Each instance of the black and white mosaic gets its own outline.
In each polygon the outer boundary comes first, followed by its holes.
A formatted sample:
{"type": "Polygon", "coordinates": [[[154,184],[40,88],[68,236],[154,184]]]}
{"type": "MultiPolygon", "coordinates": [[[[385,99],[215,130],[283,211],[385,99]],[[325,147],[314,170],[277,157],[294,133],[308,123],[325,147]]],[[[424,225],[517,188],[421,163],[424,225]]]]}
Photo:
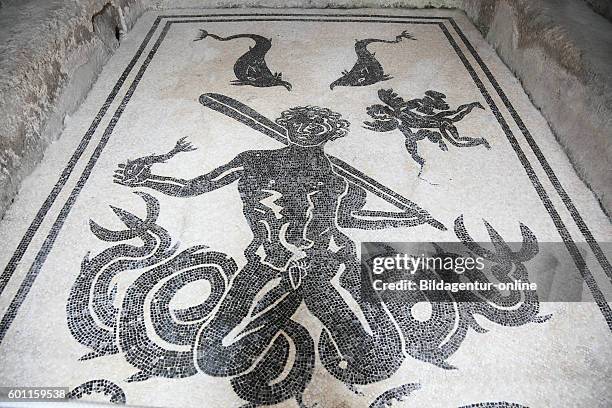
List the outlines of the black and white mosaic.
{"type": "MultiPolygon", "coordinates": [[[[496,323],[511,326],[547,320],[539,315],[537,295],[532,292],[511,299],[494,292],[486,303],[455,303],[451,295],[431,302],[431,318],[421,322],[410,315],[410,306],[427,299],[421,293],[400,303],[386,304],[381,300],[365,299],[361,271],[354,242],[342,232],[342,228],[370,229],[414,226],[428,221],[420,214],[363,211],[365,191],[336,172],[325,150],[325,144],[346,135],[350,124],[341,115],[326,108],[310,106],[287,109],[275,122],[284,132],[288,145],[282,149],[246,151],[211,172],[188,180],[153,173],[151,167],[193,147],[183,139],[166,155],[151,155],[127,162],[116,171],[115,182],[124,186],[144,188],[175,197],[197,197],[236,182],[253,239],[245,250],[246,266],[239,271],[233,259],[202,244],[177,253],[167,230],[155,223],[160,212],[157,200],[147,193],[139,193],[148,205],[144,220],[122,209],[112,208],[128,229],[111,232],[92,221],[91,230],[101,241],[120,242],[138,238],[144,243],[139,247],[120,243],[81,263],[82,271],[72,289],[67,308],[69,326],[75,339],[94,350],[83,359],[122,352],[128,362],[139,370],[126,381],[143,381],[154,376],[181,378],[201,372],[213,376],[232,376],[232,387],[241,398],[255,405],[272,405],[294,397],[302,405],[302,395],[311,378],[315,362],[315,343],[321,363],[331,375],[351,388],[389,379],[408,356],[447,369],[453,368],[446,360],[458,349],[470,328],[483,333],[484,329],[472,318],[477,313],[496,323]],[[169,304],[181,287],[197,280],[210,281],[211,293],[200,305],[174,311],[169,304]],[[314,340],[303,326],[291,319],[302,302],[323,327],[320,337],[314,340]],[[117,273],[138,273],[122,300],[120,313],[114,306],[117,289],[110,284],[117,273]],[[341,287],[349,293],[365,317],[366,327],[331,283],[338,274],[341,287]],[[191,346],[182,352],[165,348],[147,333],[147,318],[159,338],[178,346],[191,346]],[[282,380],[274,382],[288,364],[291,368],[282,380]],[[296,356],[289,362],[289,343],[293,344],[296,356]]],[[[484,223],[497,249],[497,254],[476,245],[465,229],[461,216],[455,223],[455,233],[469,250],[494,263],[498,277],[513,270],[516,278],[529,281],[524,264],[537,254],[537,242],[531,230],[521,225],[524,247],[515,253],[489,224],[484,223]]],[[[231,105],[243,114],[237,118],[273,127],[272,122],[238,102],[219,95],[214,98],[225,103],[227,115],[231,105]]],[[[382,395],[378,403],[407,394],[404,388],[382,395]]],[[[214,96],[202,95],[201,102],[210,102],[214,96]]],[[[469,279],[487,281],[483,274],[469,279]]]]}
{"type": "Polygon", "coordinates": [[[453,407],[479,400],[468,407],[538,407],[544,400],[599,403],[603,396],[578,392],[549,394],[529,382],[535,375],[563,381],[563,370],[551,362],[575,354],[579,388],[595,382],[586,361],[607,362],[607,351],[594,355],[612,318],[604,287],[612,271],[598,240],[600,220],[571,198],[579,191],[544,131],[532,136],[534,110],[514,108],[520,89],[498,81],[497,59],[484,61],[453,18],[424,13],[406,18],[398,14],[216,12],[204,15],[151,15],[117,54],[128,63],[84,137],[73,141],[76,149],[23,236],[1,276],[0,379],[27,382],[46,378],[50,384],[71,378],[70,397],[113,402],[170,406],[279,406],[427,406],[433,401],[453,407]],[[365,292],[358,247],[364,241],[460,242],[460,246],[490,262],[486,274],[465,273],[465,280],[530,280],[539,260],[538,241],[561,240],[567,250],[561,263],[575,265],[598,311],[579,312],[569,307],[559,313],[528,290],[518,296],[491,290],[484,301],[458,301],[451,292],[432,300],[421,292],[408,292],[400,303],[365,292]],[[496,393],[463,398],[463,379],[496,393]],[[54,358],[16,364],[17,357],[36,349],[54,358]],[[337,79],[337,74],[357,53],[357,63],[337,79]],[[422,183],[423,169],[442,183],[422,183]],[[381,132],[403,133],[404,140],[380,137],[381,132]],[[591,251],[578,250],[575,239],[585,238],[591,251]],[[500,390],[521,389],[516,397],[500,390]],[[447,390],[440,394],[440,378],[447,390]]]}
{"type": "Polygon", "coordinates": [[[475,108],[485,109],[479,102],[473,102],[461,105],[456,109],[451,110],[449,105],[445,102],[446,94],[431,90],[426,91],[424,97],[406,101],[390,89],[380,89],[377,94],[384,105],[372,105],[367,108],[367,113],[373,120],[364,122],[365,128],[378,132],[386,132],[400,129],[405,138],[405,145],[407,151],[422,170],[426,160],[418,154],[418,141],[427,140],[436,144],[443,152],[448,150],[445,140],[457,147],[471,147],[481,145],[489,149],[490,145],[485,138],[476,138],[460,135],[454,123],[461,121],[475,108]]]}
{"type": "Polygon", "coordinates": [[[272,73],[265,60],[266,55],[272,46],[272,40],[256,34],[237,34],[224,37],[211,33],[204,29],[200,29],[199,33],[194,41],[200,41],[209,38],[219,41],[229,41],[241,38],[248,38],[255,42],[254,46],[250,47],[248,51],[236,60],[233,69],[237,79],[232,81],[231,84],[239,86],[246,85],[257,87],[265,87],[282,86],[291,91],[291,84],[282,78],[282,73],[272,73]]]}
{"type": "Polygon", "coordinates": [[[386,391],[375,399],[369,406],[371,408],[383,408],[392,407],[395,402],[399,402],[404,401],[404,398],[410,395],[413,391],[418,390],[422,387],[418,384],[404,384],[406,385],[399,386],[386,391]]]}
{"type": "MultiPolygon", "coordinates": [[[[547,317],[538,316],[537,295],[528,291],[524,297],[507,298],[495,292],[486,303],[454,303],[452,296],[431,302],[431,319],[420,321],[409,315],[410,306],[425,300],[421,297],[406,300],[405,304],[387,304],[363,300],[361,274],[354,244],[334,226],[338,213],[324,214],[325,208],[343,208],[342,203],[312,205],[310,219],[290,218],[273,210],[293,209],[282,194],[274,207],[253,206],[258,218],[252,218],[254,240],[245,251],[249,263],[239,272],[232,259],[203,245],[190,248],[175,255],[168,232],[156,223],[158,202],[149,194],[139,193],[147,203],[147,217],[143,219],[115,207],[115,212],[128,229],[119,231],[108,230],[92,222],[92,232],[103,241],[120,242],[139,237],[145,245],[138,247],[119,242],[91,259],[84,258],[81,273],[71,292],[67,308],[69,326],[74,338],[94,351],[81,358],[87,359],[120,352],[138,371],[125,381],[143,381],[153,376],[181,378],[201,372],[214,376],[233,376],[232,385],[239,396],[255,405],[270,405],[294,397],[302,405],[302,393],[310,380],[315,362],[314,346],[318,342],[318,354],[322,364],[335,378],[351,387],[384,380],[395,373],[404,360],[404,352],[417,359],[448,369],[453,368],[446,361],[460,346],[470,328],[485,332],[472,317],[479,314],[494,322],[507,326],[546,321],[547,317]],[[196,280],[208,280],[212,293],[197,306],[174,310],[169,305],[173,296],[184,286],[196,280]],[[325,328],[316,342],[304,327],[291,319],[302,301],[325,328]],[[331,278],[340,272],[341,286],[352,295],[367,319],[371,335],[331,284],[331,278]],[[118,273],[139,274],[124,296],[120,313],[113,307],[117,290],[109,284],[118,273]],[[183,352],[166,349],[148,334],[146,326],[148,318],[157,336],[170,344],[191,346],[183,352]],[[281,381],[268,385],[284,371],[286,364],[292,365],[289,374],[281,381]],[[289,341],[295,349],[295,358],[289,362],[289,341]],[[302,234],[287,235],[292,228],[302,234]],[[285,245],[282,254],[275,254],[281,245],[285,245]],[[145,269],[157,261],[157,267],[145,269]],[[260,229],[259,222],[269,226],[260,229]]],[[[515,277],[528,281],[523,263],[536,255],[537,245],[532,233],[523,225],[524,248],[514,253],[490,225],[485,224],[500,253],[493,253],[475,245],[459,217],[455,225],[455,232],[469,250],[495,263],[496,275],[513,270],[515,277]]],[[[379,406],[392,398],[399,398],[417,388],[411,385],[381,395],[374,406],[379,406]]],[[[243,197],[247,199],[262,190],[249,186],[243,197]]],[[[299,191],[307,197],[324,189],[319,184],[315,191],[299,191]]],[[[334,192],[324,192],[324,197],[334,197],[334,192]]],[[[166,191],[158,185],[154,189],[166,191]]]]}
{"type": "Polygon", "coordinates": [[[395,44],[400,43],[403,39],[416,40],[408,31],[402,31],[394,40],[372,39],[368,39],[356,40],[354,48],[357,58],[357,60],[351,70],[342,72],[342,76],[331,83],[329,88],[332,90],[338,86],[365,86],[392,79],[392,76],[386,74],[383,67],[376,57],[374,53],[367,49],[368,45],[375,43],[380,43],[395,44]]]}
{"type": "Polygon", "coordinates": [[[87,400],[88,398],[97,394],[103,397],[104,402],[109,402],[113,404],[126,404],[126,396],[122,389],[116,384],[108,380],[99,379],[97,380],[90,380],[80,385],[73,389],[66,395],[67,399],[78,400],[82,399],[87,400]]]}

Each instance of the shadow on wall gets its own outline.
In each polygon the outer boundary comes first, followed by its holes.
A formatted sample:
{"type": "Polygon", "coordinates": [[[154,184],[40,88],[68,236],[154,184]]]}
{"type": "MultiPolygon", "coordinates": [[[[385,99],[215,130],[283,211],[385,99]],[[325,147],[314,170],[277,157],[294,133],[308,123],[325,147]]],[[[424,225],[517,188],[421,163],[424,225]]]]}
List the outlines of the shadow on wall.
{"type": "Polygon", "coordinates": [[[607,19],[612,22],[612,0],[585,0],[594,11],[599,14],[603,16],[607,19]]]}
{"type": "Polygon", "coordinates": [[[121,29],[120,16],[117,8],[115,7],[110,3],[105,4],[101,10],[93,15],[91,20],[94,33],[98,35],[105,45],[112,50],[116,49],[119,45],[121,29]]]}

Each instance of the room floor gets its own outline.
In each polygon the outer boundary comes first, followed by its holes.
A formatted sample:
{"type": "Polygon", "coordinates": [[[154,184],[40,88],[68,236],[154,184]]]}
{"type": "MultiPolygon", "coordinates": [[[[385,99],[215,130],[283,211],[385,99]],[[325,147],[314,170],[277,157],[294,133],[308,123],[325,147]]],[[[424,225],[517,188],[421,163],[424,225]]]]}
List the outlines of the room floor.
{"type": "Polygon", "coordinates": [[[611,227],[608,219],[576,174],[543,119],[504,64],[462,13],[445,10],[231,10],[148,11],[128,34],[76,114],[67,120],[64,134],[50,148],[0,224],[2,274],[0,278],[0,382],[7,386],[68,387],[70,398],[156,407],[489,407],[610,406],[612,399],[611,227]],[[520,277],[543,287],[536,292],[517,297],[499,295],[477,302],[413,300],[399,305],[365,298],[359,259],[363,242],[454,243],[484,254],[490,264],[509,267],[488,270],[490,280],[520,277]]]}

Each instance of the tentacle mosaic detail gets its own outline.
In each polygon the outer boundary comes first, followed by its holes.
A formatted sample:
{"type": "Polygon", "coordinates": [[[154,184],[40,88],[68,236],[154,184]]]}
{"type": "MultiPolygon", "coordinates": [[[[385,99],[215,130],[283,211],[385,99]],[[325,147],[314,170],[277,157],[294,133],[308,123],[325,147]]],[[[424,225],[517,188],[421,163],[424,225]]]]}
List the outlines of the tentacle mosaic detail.
{"type": "MultiPolygon", "coordinates": [[[[279,149],[247,151],[208,173],[188,180],[153,174],[150,167],[161,161],[141,159],[131,160],[130,174],[126,174],[127,166],[119,167],[114,180],[124,186],[149,188],[174,197],[193,197],[237,183],[245,217],[254,238],[244,251],[246,262],[240,270],[232,259],[201,244],[176,253],[166,230],[157,224],[158,204],[153,197],[140,193],[148,207],[145,221],[124,210],[113,209],[129,229],[122,231],[109,231],[92,222],[92,232],[103,241],[118,242],[139,238],[145,242],[144,249],[120,242],[84,264],[67,307],[72,332],[81,343],[93,349],[97,355],[121,352],[137,370],[127,381],[143,381],[152,377],[183,378],[200,372],[215,377],[229,377],[235,393],[251,406],[270,405],[293,399],[303,407],[303,392],[313,376],[316,346],[321,363],[330,374],[359,396],[361,386],[389,379],[409,356],[446,369],[454,368],[446,361],[460,346],[469,330],[484,332],[473,317],[478,314],[495,323],[508,326],[546,321],[540,314],[536,292],[506,295],[494,289],[460,303],[453,293],[443,292],[434,299],[419,291],[407,291],[403,302],[390,302],[370,292],[374,291],[358,260],[355,242],[344,232],[344,228],[379,229],[430,224],[431,216],[415,218],[416,205],[401,212],[364,210],[366,193],[358,181],[333,163],[323,150],[325,143],[348,134],[349,123],[330,109],[308,106],[285,110],[273,125],[250,109],[244,114],[271,128],[282,126],[286,130],[287,146],[279,149]],[[171,308],[171,301],[186,285],[202,280],[209,282],[211,291],[194,305],[181,309],[171,308]],[[323,326],[317,340],[292,317],[302,304],[323,326]],[[141,267],[123,295],[112,291],[111,279],[137,267],[141,267]],[[433,311],[427,320],[413,318],[412,307],[420,302],[429,302],[433,311]],[[352,297],[352,306],[334,285],[338,284],[352,297]],[[113,309],[113,297],[122,296],[120,310],[113,309]]],[[[518,279],[529,281],[524,264],[538,254],[537,240],[527,226],[520,226],[524,244],[518,252],[511,249],[493,227],[485,222],[494,250],[489,250],[473,242],[460,217],[455,221],[455,233],[466,249],[491,263],[490,273],[500,282],[518,279]]],[[[414,383],[384,392],[374,403],[385,406],[417,389],[414,383]]],[[[463,274],[469,280],[486,281],[488,276],[477,270],[463,274]]]]}
{"type": "Polygon", "coordinates": [[[107,242],[118,242],[138,238],[144,243],[140,246],[124,243],[120,243],[109,248],[92,258],[87,254],[81,263],[81,270],[71,290],[67,303],[67,316],[68,326],[75,339],[93,351],[80,358],[83,360],[119,352],[116,342],[116,324],[118,317],[118,311],[115,305],[117,290],[115,278],[123,273],[141,274],[143,269],[171,256],[177,248],[171,247],[171,239],[167,232],[155,224],[159,213],[158,201],[147,193],[135,193],[141,196],[147,205],[147,216],[144,220],[119,208],[111,207],[115,213],[128,228],[124,230],[114,231],[100,226],[95,221],[90,221],[90,229],[96,237],[107,242]]]}
{"type": "MultiPolygon", "coordinates": [[[[268,283],[256,273],[250,274],[245,270],[233,283],[231,290],[226,291],[237,270],[235,262],[225,254],[213,251],[202,245],[192,247],[177,254],[169,246],[171,241],[166,230],[155,223],[158,213],[158,201],[147,194],[139,193],[147,204],[147,219],[142,220],[133,214],[117,208],[112,209],[130,229],[113,232],[92,222],[92,231],[100,240],[111,242],[158,237],[138,252],[136,246],[125,244],[114,245],[94,258],[92,263],[84,262],[67,307],[70,326],[80,329],[70,330],[78,341],[95,349],[87,358],[122,352],[128,362],[139,370],[125,381],[143,381],[153,377],[181,378],[193,375],[199,371],[212,375],[234,376],[232,385],[238,395],[258,405],[279,402],[293,397],[301,402],[301,396],[312,375],[314,364],[314,342],[304,327],[289,319],[302,301],[301,289],[296,277],[286,274],[281,277],[278,290],[272,290],[251,310],[241,333],[229,333],[236,325],[228,325],[224,319],[214,319],[215,312],[224,295],[228,304],[233,298],[238,309],[249,307],[248,303],[238,303],[244,291],[259,292],[263,287],[256,282],[268,283]],[[132,268],[135,264],[143,268],[124,294],[120,310],[112,309],[114,314],[107,316],[110,327],[103,327],[95,312],[100,308],[86,308],[79,313],[79,308],[91,303],[102,302],[102,306],[110,308],[118,295],[116,290],[109,290],[110,284],[96,286],[95,281],[106,275],[113,277],[132,268]],[[180,289],[197,280],[207,280],[212,292],[199,304],[182,309],[171,309],[170,302],[180,289]],[[287,374],[284,368],[288,362],[290,346],[295,352],[287,374]],[[77,292],[86,288],[88,296],[77,299],[77,292]],[[227,345],[228,336],[236,336],[227,345]],[[147,325],[153,328],[154,333],[148,332],[147,325]],[[228,359],[235,361],[236,365],[228,364],[228,359]],[[165,245],[152,245],[160,241],[165,245]],[[274,382],[282,374],[282,380],[274,382]]],[[[270,277],[279,275],[279,271],[269,268],[270,277]]],[[[302,268],[304,264],[296,261],[295,267],[302,268]]]]}
{"type": "Polygon", "coordinates": [[[127,361],[140,370],[127,381],[141,381],[155,376],[173,378],[187,377],[196,374],[197,369],[194,363],[192,346],[195,342],[198,331],[220,300],[231,277],[236,270],[235,262],[224,254],[208,250],[206,246],[196,246],[186,250],[169,260],[143,273],[128,289],[124,299],[120,318],[118,335],[120,348],[124,353],[127,361]],[[172,311],[169,306],[170,300],[182,287],[196,280],[208,280],[211,286],[211,293],[203,303],[194,307],[172,311]],[[148,320],[152,323],[156,334],[165,341],[175,346],[182,346],[171,350],[150,337],[146,327],[148,320]],[[176,320],[177,314],[190,320],[176,320]],[[149,318],[146,312],[147,306],[151,309],[149,318]],[[158,288],[159,284],[170,278],[164,285],[158,288]]]}
{"type": "Polygon", "coordinates": [[[103,394],[108,397],[108,402],[115,404],[126,404],[126,397],[124,391],[116,384],[108,380],[102,379],[98,379],[96,380],[92,380],[85,382],[69,392],[66,397],[68,399],[76,399],[74,400],[82,399],[87,395],[91,395],[95,393],[99,394],[103,394]]]}
{"type": "Polygon", "coordinates": [[[453,110],[445,101],[446,95],[440,92],[430,90],[426,91],[424,97],[406,101],[391,90],[382,89],[377,92],[380,99],[385,105],[377,104],[369,106],[366,111],[373,121],[364,121],[364,128],[378,132],[386,132],[396,130],[400,130],[406,139],[405,146],[412,159],[420,166],[421,172],[426,161],[418,152],[418,142],[426,139],[433,143],[437,144],[442,151],[448,150],[445,140],[457,147],[472,147],[481,145],[488,149],[490,145],[485,138],[476,138],[465,136],[460,136],[455,124],[464,118],[475,108],[485,109],[478,101],[464,104],[453,110]]]}
{"type": "Polygon", "coordinates": [[[257,405],[267,405],[279,403],[291,397],[295,398],[300,406],[303,406],[302,395],[311,378],[314,365],[314,344],[312,338],[304,327],[291,320],[287,320],[279,336],[272,342],[272,346],[262,360],[249,372],[232,379],[232,385],[235,391],[240,397],[257,405]],[[281,376],[289,357],[289,340],[295,347],[295,357],[288,374],[280,381],[273,383],[275,379],[281,376]]]}
{"type": "Polygon", "coordinates": [[[386,74],[381,64],[375,56],[375,54],[367,49],[368,45],[375,43],[380,43],[395,44],[400,42],[405,39],[416,40],[413,36],[406,31],[402,31],[394,40],[370,39],[356,40],[355,47],[355,52],[357,56],[357,60],[351,71],[342,71],[342,76],[330,84],[331,91],[337,86],[365,86],[388,80],[392,78],[391,76],[386,74]]]}
{"type": "Polygon", "coordinates": [[[231,85],[248,85],[256,87],[265,87],[282,86],[290,91],[292,87],[290,83],[282,79],[282,73],[272,73],[265,60],[266,55],[272,46],[271,40],[260,35],[252,34],[239,34],[223,37],[217,35],[201,29],[198,35],[194,41],[199,41],[209,37],[219,41],[229,41],[234,39],[243,38],[252,39],[255,43],[254,47],[249,47],[248,51],[236,60],[233,69],[238,80],[231,81],[231,85]]]}
{"type": "MultiPolygon", "coordinates": [[[[506,295],[493,287],[487,292],[461,292],[461,300],[453,292],[437,292],[435,299],[421,291],[403,291],[401,301],[396,300],[385,304],[401,331],[405,353],[416,359],[447,369],[455,368],[445,361],[458,350],[470,328],[483,334],[485,330],[473,319],[476,314],[483,316],[492,322],[506,326],[518,326],[530,323],[542,323],[549,319],[551,315],[539,316],[539,303],[536,291],[511,291],[506,295]],[[427,302],[431,309],[430,319],[417,319],[409,312],[417,303],[427,302]]],[[[466,271],[462,276],[469,282],[491,282],[490,275],[498,282],[530,281],[524,263],[538,255],[538,242],[530,229],[521,224],[520,228],[523,240],[522,248],[518,251],[512,251],[493,227],[488,222],[484,222],[496,252],[491,251],[475,243],[468,233],[460,215],[455,222],[455,233],[468,252],[491,263],[488,272],[477,269],[466,271]]],[[[427,278],[424,271],[418,271],[410,277],[416,281],[427,278]]],[[[445,274],[444,279],[459,279],[456,276],[445,274]]],[[[445,255],[457,255],[449,253],[445,255]]]]}

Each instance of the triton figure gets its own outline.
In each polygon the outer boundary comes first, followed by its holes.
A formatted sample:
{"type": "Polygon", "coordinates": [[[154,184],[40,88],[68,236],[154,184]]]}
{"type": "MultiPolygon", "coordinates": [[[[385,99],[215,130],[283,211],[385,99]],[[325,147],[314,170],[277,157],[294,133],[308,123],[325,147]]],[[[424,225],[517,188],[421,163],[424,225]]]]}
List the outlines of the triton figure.
{"type": "MultiPolygon", "coordinates": [[[[451,293],[441,293],[437,302],[433,302],[431,318],[424,323],[411,317],[410,306],[425,300],[419,293],[407,292],[401,302],[386,302],[372,290],[358,260],[356,245],[343,229],[377,229],[430,225],[444,231],[445,227],[422,209],[400,196],[325,152],[325,144],[348,134],[349,122],[331,110],[313,106],[297,107],[284,111],[274,123],[247,106],[220,94],[203,94],[199,102],[287,144],[279,149],[246,151],[208,173],[189,179],[151,174],[151,166],[180,151],[193,150],[184,139],[167,155],[142,157],[120,166],[115,175],[115,183],[155,190],[174,197],[196,197],[236,182],[243,204],[243,211],[253,237],[244,252],[246,263],[240,270],[231,257],[199,244],[176,255],[167,232],[155,222],[160,208],[156,199],[143,192],[138,192],[148,204],[145,220],[119,209],[113,209],[129,230],[111,232],[92,223],[92,231],[106,241],[115,242],[142,235],[146,249],[120,243],[93,258],[85,257],[68,309],[73,334],[96,352],[95,356],[123,352],[128,362],[139,369],[128,381],[143,381],[155,376],[182,378],[201,372],[214,377],[230,377],[233,390],[252,407],[277,404],[292,397],[304,408],[302,396],[313,375],[316,355],[328,372],[356,393],[359,386],[389,379],[409,356],[445,368],[453,367],[445,360],[457,350],[469,328],[482,331],[472,314],[478,313],[495,322],[510,322],[514,325],[540,320],[537,301],[527,295],[520,307],[506,307],[522,301],[520,296],[510,301],[494,291],[490,295],[491,303],[455,303],[451,293]],[[197,279],[210,280],[211,293],[201,304],[184,309],[171,310],[170,301],[181,287],[197,279]],[[122,269],[132,270],[136,263],[156,266],[141,273],[127,291],[120,311],[113,309],[112,277],[122,269]],[[367,192],[391,195],[399,211],[364,210],[367,192]],[[324,326],[316,339],[293,317],[302,304],[324,326]],[[95,305],[95,316],[107,316],[108,323],[102,329],[90,313],[89,304],[95,305]],[[145,324],[149,318],[155,333],[167,343],[157,342],[145,324]],[[94,301],[82,297],[82,293],[94,293],[94,301]],[[290,359],[290,341],[293,345],[293,355],[290,359]],[[115,267],[114,257],[121,258],[115,267]]],[[[485,258],[504,265],[497,273],[511,273],[524,280],[527,272],[521,263],[534,257],[533,233],[521,225],[524,247],[515,254],[489,225],[485,224],[501,255],[488,251],[485,258]]],[[[468,236],[460,216],[455,222],[455,232],[474,253],[485,251],[468,236]]],[[[382,394],[380,403],[407,395],[415,386],[409,383],[382,394]]]]}
{"type": "MultiPolygon", "coordinates": [[[[175,197],[191,197],[201,195],[236,182],[244,205],[244,213],[253,234],[253,240],[244,252],[249,263],[237,275],[218,312],[206,327],[197,348],[206,351],[202,356],[212,375],[226,375],[249,367],[253,358],[250,336],[243,337],[230,347],[223,340],[247,315],[258,292],[273,279],[284,275],[285,288],[264,298],[256,308],[258,312],[274,304],[284,291],[299,292],[309,310],[329,329],[323,341],[326,348],[339,347],[339,353],[325,365],[336,376],[346,382],[364,384],[389,377],[401,365],[401,343],[395,327],[373,317],[384,313],[381,305],[369,304],[361,300],[360,267],[354,242],[342,232],[340,228],[380,229],[392,227],[410,227],[427,222],[410,213],[363,210],[367,192],[335,172],[324,150],[325,143],[347,135],[349,123],[338,114],[325,108],[309,106],[293,108],[283,112],[276,122],[286,129],[289,145],[275,150],[254,150],[241,153],[228,163],[193,179],[183,179],[155,175],[150,172],[150,161],[141,158],[130,162],[132,168],[140,163],[141,169],[132,169],[130,174],[140,174],[139,178],[127,178],[124,164],[116,171],[115,182],[132,187],[146,187],[175,197]],[[373,310],[365,316],[374,334],[369,333],[330,282],[339,273],[342,284],[364,308],[373,310]],[[212,361],[226,361],[224,365],[211,368],[212,361]],[[360,370],[367,362],[370,368],[367,373],[360,370]],[[382,352],[392,343],[396,345],[395,349],[382,352]],[[374,356],[389,355],[385,360],[374,356]]],[[[286,305],[283,313],[288,319],[295,309],[286,305]]],[[[262,332],[276,333],[274,324],[267,329],[261,328],[262,332]]],[[[439,228],[444,228],[441,224],[433,222],[439,228]]]]}

